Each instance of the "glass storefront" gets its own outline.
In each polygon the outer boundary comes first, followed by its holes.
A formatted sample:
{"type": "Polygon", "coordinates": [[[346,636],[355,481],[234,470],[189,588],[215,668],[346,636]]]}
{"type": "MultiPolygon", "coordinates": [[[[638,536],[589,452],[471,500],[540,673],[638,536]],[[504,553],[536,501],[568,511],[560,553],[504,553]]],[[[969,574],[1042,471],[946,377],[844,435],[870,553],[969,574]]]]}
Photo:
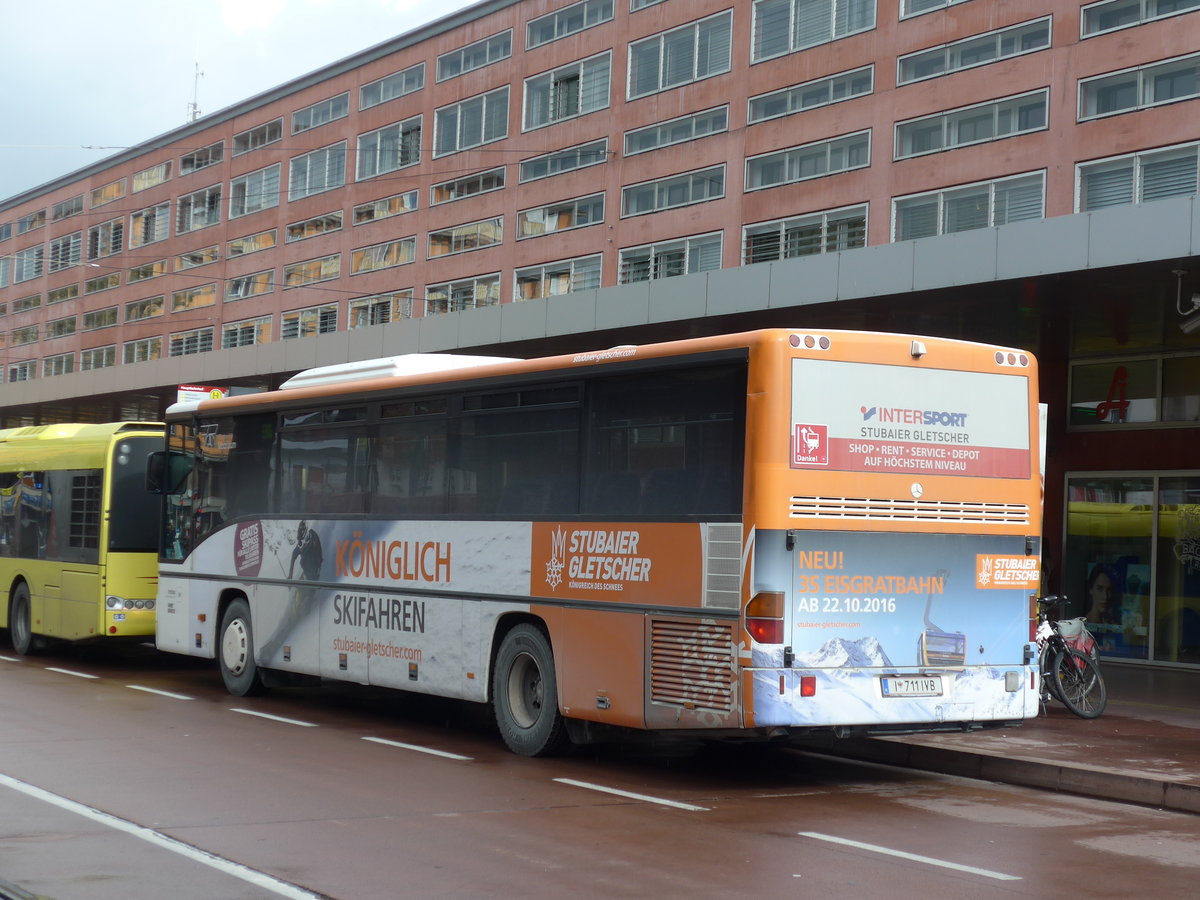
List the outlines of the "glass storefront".
{"type": "Polygon", "coordinates": [[[1071,597],[1069,615],[1085,615],[1104,655],[1109,657],[1200,665],[1200,475],[1068,476],[1065,557],[1057,589],[1071,597]]]}

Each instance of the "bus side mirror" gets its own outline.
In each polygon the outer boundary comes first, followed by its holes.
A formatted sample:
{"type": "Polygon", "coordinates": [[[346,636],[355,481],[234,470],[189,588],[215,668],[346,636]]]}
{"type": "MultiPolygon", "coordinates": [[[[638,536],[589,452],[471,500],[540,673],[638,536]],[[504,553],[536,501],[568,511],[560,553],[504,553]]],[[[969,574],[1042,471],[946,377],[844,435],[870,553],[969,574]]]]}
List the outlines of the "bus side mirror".
{"type": "Polygon", "coordinates": [[[180,493],[192,468],[192,459],[185,454],[171,451],[155,451],[149,455],[147,462],[146,489],[150,493],[171,495],[180,493]]]}

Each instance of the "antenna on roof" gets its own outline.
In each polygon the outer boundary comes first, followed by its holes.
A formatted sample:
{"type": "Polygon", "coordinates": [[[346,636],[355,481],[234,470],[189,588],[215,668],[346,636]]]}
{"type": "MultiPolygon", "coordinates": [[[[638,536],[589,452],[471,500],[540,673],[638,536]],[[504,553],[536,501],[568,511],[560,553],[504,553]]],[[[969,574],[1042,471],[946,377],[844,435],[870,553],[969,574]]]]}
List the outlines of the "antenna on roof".
{"type": "Polygon", "coordinates": [[[200,70],[198,60],[195,64],[193,95],[192,101],[188,105],[188,122],[192,122],[199,118],[201,113],[198,103],[198,85],[199,79],[205,74],[200,70]]]}

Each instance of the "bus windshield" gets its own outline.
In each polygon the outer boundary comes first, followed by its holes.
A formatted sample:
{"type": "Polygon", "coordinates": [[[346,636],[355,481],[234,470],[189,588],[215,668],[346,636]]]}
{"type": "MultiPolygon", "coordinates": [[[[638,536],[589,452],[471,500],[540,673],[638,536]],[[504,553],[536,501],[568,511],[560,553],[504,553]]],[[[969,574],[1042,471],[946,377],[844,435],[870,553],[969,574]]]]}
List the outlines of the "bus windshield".
{"type": "Polygon", "coordinates": [[[158,544],[160,497],[145,490],[145,478],[148,456],[161,448],[161,440],[153,437],[130,437],[118,441],[113,450],[108,550],[116,552],[156,552],[158,544]]]}

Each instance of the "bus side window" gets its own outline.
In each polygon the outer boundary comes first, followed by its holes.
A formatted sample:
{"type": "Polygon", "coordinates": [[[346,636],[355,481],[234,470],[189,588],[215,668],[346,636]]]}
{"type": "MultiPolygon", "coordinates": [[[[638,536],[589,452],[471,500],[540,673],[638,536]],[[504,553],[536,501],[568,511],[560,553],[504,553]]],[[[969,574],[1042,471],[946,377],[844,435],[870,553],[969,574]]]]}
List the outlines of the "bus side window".
{"type": "Polygon", "coordinates": [[[17,473],[0,473],[0,556],[12,557],[17,555],[17,509],[19,478],[17,473]]]}

